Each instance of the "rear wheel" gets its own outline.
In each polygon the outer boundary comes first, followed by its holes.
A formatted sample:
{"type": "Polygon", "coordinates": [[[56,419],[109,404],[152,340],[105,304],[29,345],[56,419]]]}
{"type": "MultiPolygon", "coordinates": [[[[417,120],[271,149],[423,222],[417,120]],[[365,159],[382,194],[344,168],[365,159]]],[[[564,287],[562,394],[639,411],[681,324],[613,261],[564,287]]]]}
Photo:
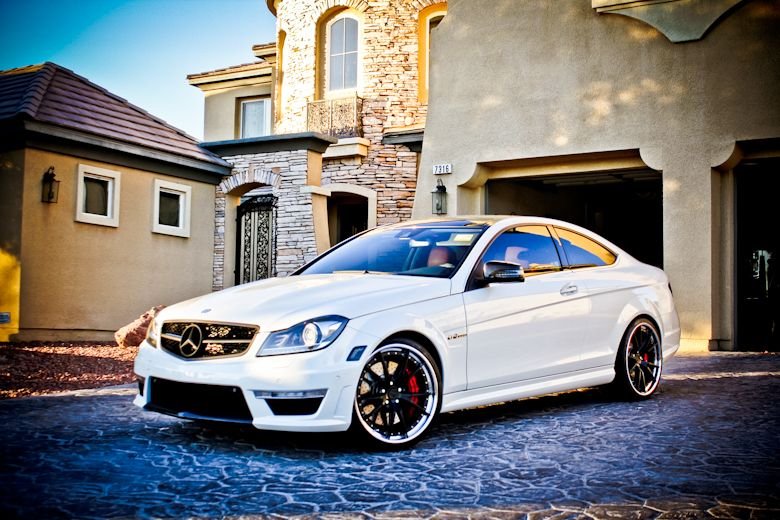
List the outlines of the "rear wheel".
{"type": "Polygon", "coordinates": [[[662,354],[660,336],[656,326],[649,320],[645,318],[639,318],[632,322],[625,333],[618,352],[615,367],[616,376],[613,386],[623,397],[631,399],[642,399],[647,398],[655,392],[659,384],[661,375],[663,358],[662,354]]]}
{"type": "Polygon", "coordinates": [[[354,404],[353,427],[365,438],[375,444],[386,447],[405,447],[417,442],[435,420],[441,406],[440,384],[441,378],[439,369],[429,353],[419,344],[411,340],[399,339],[380,346],[363,367],[357,386],[354,404]]]}

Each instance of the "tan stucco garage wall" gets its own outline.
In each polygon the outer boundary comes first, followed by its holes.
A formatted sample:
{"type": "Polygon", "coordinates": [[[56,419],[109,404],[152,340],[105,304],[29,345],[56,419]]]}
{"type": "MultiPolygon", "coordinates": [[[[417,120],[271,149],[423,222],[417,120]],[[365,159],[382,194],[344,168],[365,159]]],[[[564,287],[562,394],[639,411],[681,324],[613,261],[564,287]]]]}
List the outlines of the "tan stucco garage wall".
{"type": "Polygon", "coordinates": [[[111,333],[154,305],[168,304],[211,291],[211,281],[215,190],[213,185],[52,153],[28,149],[25,158],[25,165],[21,257],[21,331],[18,339],[78,339],[111,338],[111,333]],[[120,209],[119,224],[117,228],[76,222],[77,175],[80,163],[121,172],[120,209]],[[192,186],[191,237],[187,238],[152,233],[154,182],[155,178],[192,186]],[[58,203],[50,204],[40,202],[42,173],[53,165],[60,184],[58,203]]]}
{"type": "MultiPolygon", "coordinates": [[[[663,206],[664,266],[673,284],[685,338],[689,347],[706,347],[708,340],[729,340],[731,322],[721,302],[732,297],[722,271],[728,232],[722,226],[728,219],[729,187],[723,183],[739,154],[736,143],[780,137],[780,1],[760,0],[740,4],[698,41],[673,44],[650,25],[622,16],[596,13],[589,0],[548,1],[544,0],[451,1],[448,15],[434,34],[430,102],[414,216],[430,216],[430,194],[436,180],[430,172],[433,164],[451,163],[454,174],[442,177],[449,193],[449,214],[479,213],[484,206],[484,182],[492,175],[501,175],[501,161],[513,161],[512,169],[525,160],[545,158],[551,172],[559,161],[567,167],[588,155],[623,150],[635,151],[644,164],[663,173],[663,206]]],[[[658,3],[654,8],[677,9],[685,2],[658,3]]],[[[680,10],[674,19],[683,24],[685,16],[680,10]]]]}
{"type": "Polygon", "coordinates": [[[270,97],[271,87],[270,82],[268,85],[232,87],[205,90],[204,141],[219,141],[236,139],[240,137],[240,130],[239,126],[240,120],[240,100],[262,97],[270,97]]]}

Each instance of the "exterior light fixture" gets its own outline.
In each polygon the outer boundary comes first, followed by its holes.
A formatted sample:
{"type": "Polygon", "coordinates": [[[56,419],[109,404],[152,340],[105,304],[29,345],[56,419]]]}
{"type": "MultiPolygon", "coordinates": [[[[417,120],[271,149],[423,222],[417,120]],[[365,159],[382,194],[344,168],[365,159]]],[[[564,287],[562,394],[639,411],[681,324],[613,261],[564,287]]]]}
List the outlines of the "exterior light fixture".
{"type": "Polygon", "coordinates": [[[437,179],[437,184],[432,192],[432,213],[435,215],[443,215],[447,214],[447,190],[441,179],[437,179]]]}
{"type": "Polygon", "coordinates": [[[58,194],[60,181],[55,179],[55,174],[54,167],[50,166],[47,171],[43,174],[42,185],[42,197],[41,201],[47,203],[57,203],[58,199],[58,194]]]}

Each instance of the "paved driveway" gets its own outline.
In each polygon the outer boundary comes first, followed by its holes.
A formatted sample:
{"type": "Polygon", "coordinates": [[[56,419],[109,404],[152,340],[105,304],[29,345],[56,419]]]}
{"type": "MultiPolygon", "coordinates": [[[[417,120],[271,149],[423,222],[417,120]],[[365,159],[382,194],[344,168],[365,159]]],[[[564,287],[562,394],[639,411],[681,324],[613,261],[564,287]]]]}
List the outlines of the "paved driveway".
{"type": "Polygon", "coordinates": [[[780,518],[780,355],[717,355],[675,358],[666,368],[660,395],[641,403],[615,403],[601,390],[587,390],[445,415],[439,427],[413,450],[397,453],[371,453],[353,447],[344,435],[263,433],[241,428],[212,429],[138,410],[131,405],[133,390],[124,388],[0,402],[0,514],[4,518],[94,517],[357,516],[372,518],[422,517],[549,518],[780,518]]]}

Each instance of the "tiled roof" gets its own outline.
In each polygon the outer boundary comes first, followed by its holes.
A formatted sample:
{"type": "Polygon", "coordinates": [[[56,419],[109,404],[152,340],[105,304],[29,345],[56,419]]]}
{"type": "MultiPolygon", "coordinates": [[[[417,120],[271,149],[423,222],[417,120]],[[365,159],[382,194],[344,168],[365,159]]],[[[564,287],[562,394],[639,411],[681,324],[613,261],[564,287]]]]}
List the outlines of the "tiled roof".
{"type": "Polygon", "coordinates": [[[43,64],[0,71],[0,121],[16,118],[22,118],[91,134],[107,139],[120,141],[214,164],[225,166],[226,162],[214,154],[200,147],[196,139],[69,70],[53,63],[47,62],[43,64]]]}

